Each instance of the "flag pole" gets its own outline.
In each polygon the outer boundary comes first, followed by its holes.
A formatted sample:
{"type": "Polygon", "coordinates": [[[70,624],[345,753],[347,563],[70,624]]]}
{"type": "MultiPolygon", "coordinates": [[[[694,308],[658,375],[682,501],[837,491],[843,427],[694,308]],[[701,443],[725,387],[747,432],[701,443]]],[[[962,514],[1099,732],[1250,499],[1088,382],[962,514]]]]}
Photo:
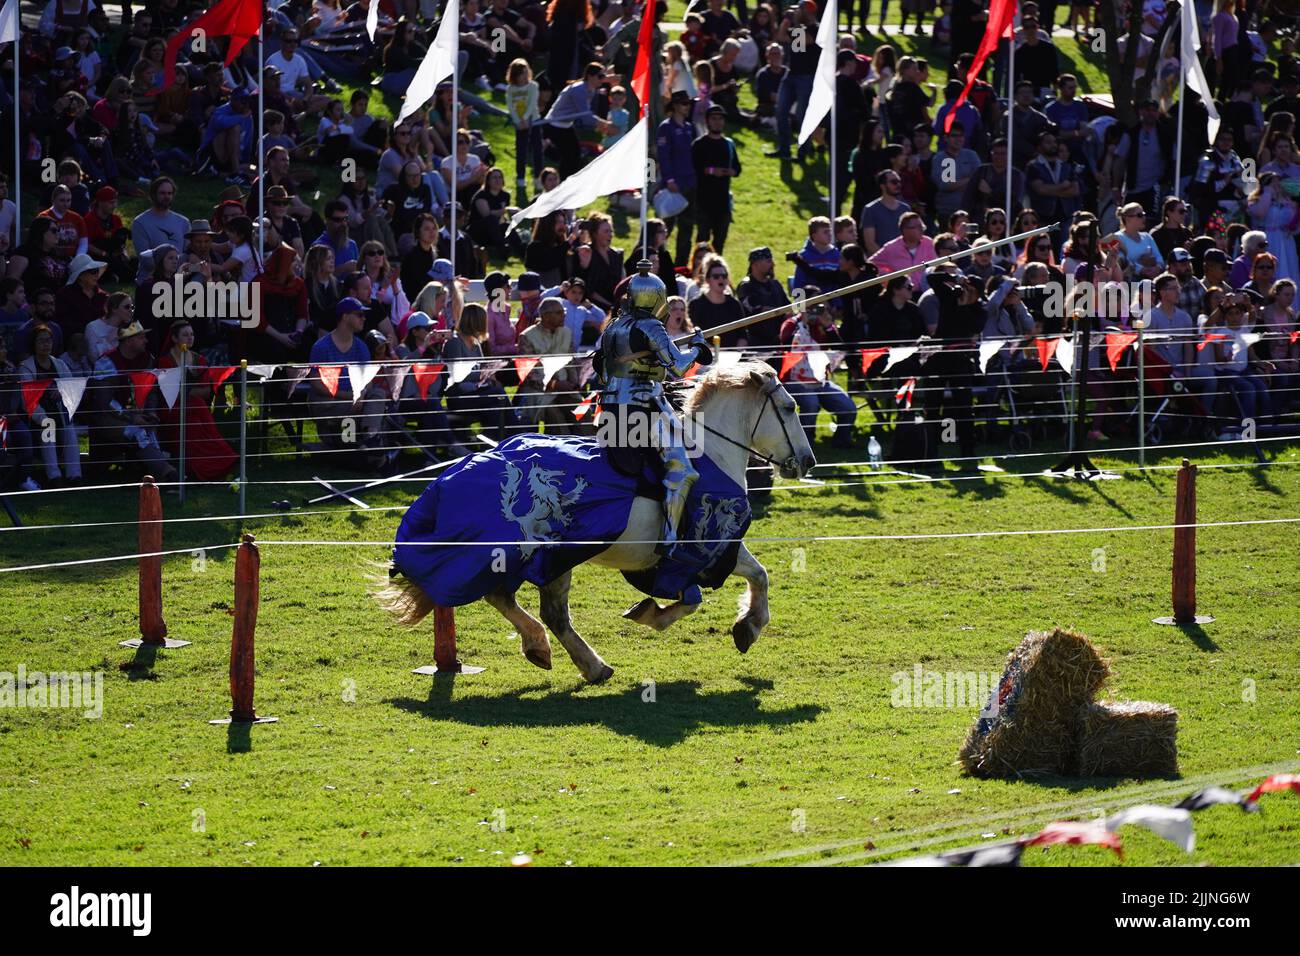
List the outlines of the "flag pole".
{"type": "MultiPolygon", "coordinates": [[[[453,40],[453,46],[451,59],[453,96],[450,123],[453,141],[451,154],[452,160],[451,193],[450,197],[449,250],[453,288],[448,290],[448,307],[451,311],[456,298],[456,249],[458,237],[458,177],[456,173],[456,158],[458,154],[459,136],[459,33],[457,22],[453,40]]],[[[444,18],[449,13],[451,3],[444,10],[444,18]]],[[[459,7],[455,12],[459,17],[459,7]]]]}
{"type": "Polygon", "coordinates": [[[256,259],[259,263],[265,258],[265,229],[260,228],[261,220],[266,219],[264,163],[265,150],[264,145],[264,82],[266,58],[264,42],[265,30],[265,7],[259,21],[258,46],[258,121],[256,155],[258,190],[258,210],[259,228],[257,232],[261,248],[257,250],[256,259]]]}
{"type": "MultiPolygon", "coordinates": [[[[832,93],[830,116],[830,157],[829,188],[830,219],[834,230],[834,223],[839,211],[839,205],[837,201],[837,166],[838,162],[837,141],[837,99],[834,95],[834,89],[838,79],[838,70],[833,60],[832,93]]],[[[838,5],[836,0],[829,0],[827,13],[831,16],[835,26],[832,32],[832,45],[836,52],[836,62],[838,58],[838,5]]]]}
{"type": "Polygon", "coordinates": [[[19,0],[12,0],[14,16],[14,37],[13,46],[14,68],[14,120],[15,154],[13,199],[15,206],[14,241],[20,240],[22,227],[21,165],[24,151],[22,141],[20,115],[20,50],[21,14],[19,0]]]}
{"type": "Polygon", "coordinates": [[[1012,197],[1014,166],[1014,127],[1015,95],[1015,37],[1019,12],[1017,4],[1012,14],[1009,42],[1008,78],[1007,161],[1005,196],[1005,208],[1009,223],[1013,220],[1014,212],[1011,201],[1012,197]]]}
{"type": "Polygon", "coordinates": [[[1186,73],[1188,65],[1185,61],[1189,53],[1195,56],[1195,51],[1189,51],[1186,41],[1187,33],[1186,22],[1191,0],[1181,0],[1179,27],[1179,61],[1180,67],[1178,112],[1175,163],[1175,177],[1173,185],[1173,193],[1181,198],[1181,165],[1183,140],[1184,106],[1186,91],[1186,73]]]}

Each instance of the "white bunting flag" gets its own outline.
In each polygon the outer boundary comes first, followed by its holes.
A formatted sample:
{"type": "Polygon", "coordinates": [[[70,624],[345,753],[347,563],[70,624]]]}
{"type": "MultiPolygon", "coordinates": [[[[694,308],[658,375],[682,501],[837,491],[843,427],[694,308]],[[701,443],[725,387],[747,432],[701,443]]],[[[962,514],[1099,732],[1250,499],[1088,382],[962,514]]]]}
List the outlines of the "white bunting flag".
{"type": "Polygon", "coordinates": [[[14,42],[18,35],[18,0],[6,0],[2,10],[0,10],[0,44],[14,42]]]}
{"type": "Polygon", "coordinates": [[[404,363],[392,366],[393,375],[392,382],[392,394],[396,399],[401,396],[405,380],[411,369],[411,365],[404,363]]]}
{"type": "Polygon", "coordinates": [[[1214,99],[1198,56],[1201,45],[1195,4],[1189,1],[1182,4],[1181,19],[1181,47],[1180,58],[1186,74],[1185,80],[1188,87],[1199,95],[1208,112],[1208,142],[1213,145],[1220,125],[1220,118],[1215,106],[1214,99]]]}
{"type": "Polygon", "coordinates": [[[889,349],[886,365],[882,371],[882,374],[886,373],[895,365],[911,357],[919,351],[919,346],[907,346],[905,347],[894,347],[889,349]]]}
{"type": "Polygon", "coordinates": [[[289,381],[289,391],[291,391],[308,376],[311,370],[309,366],[307,367],[288,368],[287,376],[289,381]]]}
{"type": "Polygon", "coordinates": [[[271,378],[274,374],[278,367],[277,365],[267,364],[248,365],[249,373],[265,379],[271,378]]]}
{"type": "Polygon", "coordinates": [[[467,360],[454,360],[448,363],[449,383],[454,385],[464,381],[471,373],[479,360],[469,359],[467,360]]]}
{"type": "Polygon", "coordinates": [[[381,363],[370,363],[360,364],[355,363],[346,365],[352,390],[354,404],[362,399],[363,393],[381,369],[381,363]]]}
{"type": "Polygon", "coordinates": [[[981,341],[978,348],[979,362],[979,366],[981,373],[986,372],[988,362],[1007,344],[1007,340],[996,339],[992,340],[981,341]]]}
{"type": "Polygon", "coordinates": [[[88,377],[77,377],[75,378],[56,378],[55,382],[61,397],[69,418],[74,416],[82,400],[88,381],[88,377]]]}
{"type": "Polygon", "coordinates": [[[819,25],[816,42],[820,49],[813,87],[804,115],[798,139],[800,145],[806,142],[831,109],[835,94],[836,61],[838,52],[837,43],[837,0],[827,0],[819,25]]]}
{"type": "Polygon", "coordinates": [[[1068,376],[1073,376],[1073,371],[1074,359],[1073,344],[1070,337],[1061,337],[1058,342],[1055,353],[1055,357],[1068,376]]]}
{"type": "Polygon", "coordinates": [[[1132,824],[1144,827],[1159,836],[1177,845],[1187,853],[1193,852],[1195,845],[1195,835],[1189,810],[1172,807],[1152,805],[1142,805],[1122,810],[1106,819],[1106,829],[1116,832],[1123,824],[1132,824]]]}
{"type": "Polygon", "coordinates": [[[452,74],[458,59],[459,35],[459,0],[448,0],[435,39],[407,89],[406,95],[397,122],[400,123],[423,107],[434,95],[438,84],[452,74]]]}
{"type": "Polygon", "coordinates": [[[558,356],[542,356],[540,363],[542,367],[543,377],[543,387],[546,387],[555,375],[569,364],[570,360],[568,356],[560,355],[558,356]]]}
{"type": "Polygon", "coordinates": [[[648,144],[648,118],[644,118],[613,146],[582,169],[563,180],[555,189],[543,193],[529,206],[514,215],[507,230],[507,234],[514,231],[525,219],[539,219],[558,209],[581,209],[596,201],[624,191],[641,189],[644,185],[645,167],[648,144]]]}
{"type": "Polygon", "coordinates": [[[804,357],[809,367],[810,372],[817,381],[825,381],[830,360],[830,356],[825,351],[817,350],[805,353],[804,357]]]}
{"type": "Polygon", "coordinates": [[[159,389],[169,408],[174,408],[180,392],[182,369],[178,367],[160,369],[155,372],[159,389]]]}

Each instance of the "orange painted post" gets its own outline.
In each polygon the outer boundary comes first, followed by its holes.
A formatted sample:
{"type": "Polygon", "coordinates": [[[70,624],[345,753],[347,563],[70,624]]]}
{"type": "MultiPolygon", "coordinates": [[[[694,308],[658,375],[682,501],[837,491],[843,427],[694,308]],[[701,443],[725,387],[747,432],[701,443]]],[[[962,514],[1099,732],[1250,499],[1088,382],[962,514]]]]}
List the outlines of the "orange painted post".
{"type": "Polygon", "coordinates": [[[162,610],[162,509],[159,490],[152,476],[145,476],[140,488],[138,515],[138,553],[143,556],[139,558],[138,587],[139,626],[141,637],[120,642],[120,646],[129,647],[172,648],[187,646],[190,642],[167,638],[167,629],[162,610]]]}
{"type": "Polygon", "coordinates": [[[454,607],[436,605],[432,614],[434,625],[434,652],[435,664],[431,666],[426,665],[415,669],[414,673],[425,675],[450,674],[480,674],[485,668],[462,664],[458,658],[454,607]]]}
{"type": "Polygon", "coordinates": [[[254,706],[255,661],[255,631],[260,598],[260,554],[254,543],[253,535],[245,533],[237,551],[235,568],[234,621],[232,629],[230,672],[230,685],[232,704],[229,718],[209,722],[215,724],[276,722],[278,718],[257,716],[254,706]]]}
{"type": "Polygon", "coordinates": [[[1189,625],[1213,622],[1214,617],[1206,615],[1198,616],[1196,612],[1196,467],[1184,458],[1177,477],[1175,509],[1174,532],[1172,574],[1172,598],[1173,616],[1166,618],[1156,618],[1157,623],[1180,625],[1189,625]]]}

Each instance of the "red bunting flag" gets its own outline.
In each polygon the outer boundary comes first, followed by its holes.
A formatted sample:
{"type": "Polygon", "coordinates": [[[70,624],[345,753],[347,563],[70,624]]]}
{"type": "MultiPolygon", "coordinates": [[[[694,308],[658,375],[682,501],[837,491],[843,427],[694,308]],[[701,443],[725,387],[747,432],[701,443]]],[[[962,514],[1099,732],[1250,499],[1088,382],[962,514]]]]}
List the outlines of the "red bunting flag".
{"type": "Polygon", "coordinates": [[[263,0],[221,0],[216,5],[175,34],[165,48],[163,70],[163,85],[160,90],[151,90],[149,95],[155,95],[175,83],[175,67],[180,48],[197,33],[205,36],[205,41],[219,37],[229,37],[224,63],[229,66],[251,39],[257,36],[261,25],[263,0]]]}
{"type": "Polygon", "coordinates": [[[960,95],[949,109],[945,117],[943,128],[945,134],[950,130],[955,119],[958,109],[967,99],[975,80],[988,57],[996,51],[1000,39],[1011,36],[1017,0],[992,0],[988,13],[988,18],[984,35],[965,79],[965,84],[960,95]]]}
{"type": "Polygon", "coordinates": [[[1255,788],[1245,799],[1248,804],[1256,802],[1264,793],[1290,790],[1300,795],[1300,774],[1277,774],[1269,777],[1255,788]]]}
{"type": "Polygon", "coordinates": [[[638,33],[637,52],[631,83],[631,89],[639,104],[641,118],[647,115],[650,99],[650,87],[651,81],[650,60],[655,22],[656,0],[646,0],[638,33]]]}
{"type": "Polygon", "coordinates": [[[535,357],[521,356],[514,359],[515,368],[520,382],[523,382],[540,361],[540,357],[535,357]]]}
{"type": "Polygon", "coordinates": [[[895,398],[896,402],[902,403],[905,402],[905,409],[911,409],[913,394],[916,382],[916,379],[913,377],[906,380],[896,393],[895,398]]]}
{"type": "Polygon", "coordinates": [[[1043,371],[1046,372],[1051,359],[1055,353],[1060,341],[1059,337],[1043,338],[1039,337],[1035,342],[1041,365],[1043,371]]]}
{"type": "Polygon", "coordinates": [[[329,394],[333,397],[337,395],[342,367],[341,365],[322,365],[317,367],[317,371],[321,382],[329,394]]]}
{"type": "Polygon", "coordinates": [[[1290,331],[1289,338],[1289,344],[1295,344],[1300,337],[1300,329],[1290,331]]]}
{"type": "Polygon", "coordinates": [[[783,356],[781,369],[778,377],[783,380],[787,378],[788,373],[804,358],[804,353],[796,351],[788,351],[783,356]]]}
{"type": "Polygon", "coordinates": [[[236,366],[209,366],[204,369],[203,375],[207,382],[214,390],[219,389],[238,367],[236,366]]]}
{"type": "Polygon", "coordinates": [[[152,371],[136,371],[128,374],[134,390],[134,401],[136,409],[142,409],[146,406],[150,393],[157,382],[157,375],[152,371]]]}
{"type": "Polygon", "coordinates": [[[8,426],[8,421],[6,416],[0,416],[0,450],[7,450],[8,426]]]}
{"type": "Polygon", "coordinates": [[[1033,836],[1024,841],[1026,846],[1067,844],[1072,845],[1098,845],[1112,849],[1123,858],[1122,843],[1119,836],[1101,824],[1063,821],[1050,824],[1033,836]]]}
{"type": "Polygon", "coordinates": [[[580,420],[585,416],[597,397],[598,393],[593,391],[572,411],[575,419],[580,420]]]}
{"type": "Polygon", "coordinates": [[[428,390],[437,379],[446,366],[441,363],[422,362],[413,364],[411,368],[411,373],[414,377],[421,400],[427,400],[428,390]]]}
{"type": "Polygon", "coordinates": [[[869,370],[876,360],[885,356],[888,354],[888,348],[861,349],[862,363],[862,371],[864,375],[868,374],[869,370]]]}
{"type": "Polygon", "coordinates": [[[22,382],[21,389],[23,404],[29,416],[33,415],[43,396],[53,380],[49,378],[31,380],[22,382]]]}
{"type": "Polygon", "coordinates": [[[1112,372],[1116,371],[1118,362],[1124,350],[1135,342],[1138,337],[1136,333],[1129,333],[1115,332],[1106,334],[1107,356],[1112,372]]]}
{"type": "Polygon", "coordinates": [[[1206,333],[1201,341],[1197,343],[1196,349],[1198,352],[1203,351],[1212,341],[1224,340],[1229,339],[1228,335],[1220,333],[1206,333]]]}

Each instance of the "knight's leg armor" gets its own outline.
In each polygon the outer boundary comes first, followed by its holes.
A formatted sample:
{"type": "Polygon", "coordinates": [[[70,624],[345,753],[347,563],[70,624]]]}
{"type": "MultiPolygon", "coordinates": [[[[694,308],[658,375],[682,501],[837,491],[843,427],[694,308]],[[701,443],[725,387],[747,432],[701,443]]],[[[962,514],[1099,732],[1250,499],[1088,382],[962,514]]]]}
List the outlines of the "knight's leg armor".
{"type": "Polygon", "coordinates": [[[683,510],[693,484],[698,477],[698,472],[694,467],[682,440],[681,430],[672,413],[662,409],[656,417],[657,429],[657,447],[662,457],[665,467],[664,485],[666,490],[664,505],[665,521],[661,551],[667,553],[676,542],[683,510]]]}

